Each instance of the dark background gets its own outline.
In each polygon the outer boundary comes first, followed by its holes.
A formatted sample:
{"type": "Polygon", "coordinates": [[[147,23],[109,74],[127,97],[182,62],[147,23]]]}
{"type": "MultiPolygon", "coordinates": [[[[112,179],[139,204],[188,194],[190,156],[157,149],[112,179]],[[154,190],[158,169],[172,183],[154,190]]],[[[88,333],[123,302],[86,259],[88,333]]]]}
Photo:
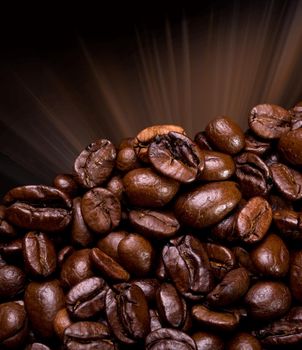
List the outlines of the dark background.
{"type": "Polygon", "coordinates": [[[247,113],[253,105],[265,102],[276,103],[288,108],[302,98],[302,67],[301,26],[302,20],[301,1],[208,1],[171,3],[163,1],[159,3],[143,1],[139,4],[113,1],[109,3],[101,1],[95,4],[89,2],[56,4],[44,2],[29,6],[16,4],[10,9],[1,9],[0,24],[0,194],[15,185],[29,183],[50,183],[57,172],[72,172],[72,162],[81,149],[98,137],[107,137],[117,143],[120,138],[135,135],[139,129],[153,123],[173,122],[184,125],[192,136],[217,114],[229,114],[245,128],[247,113]],[[165,61],[168,43],[173,41],[173,51],[175,62],[175,76],[168,75],[173,61],[165,61]],[[176,81],[177,85],[174,96],[170,89],[176,81]],[[156,66],[157,58],[161,63],[160,69],[156,66]],[[170,35],[167,40],[167,25],[170,35]],[[159,79],[163,76],[164,83],[159,79]]]}

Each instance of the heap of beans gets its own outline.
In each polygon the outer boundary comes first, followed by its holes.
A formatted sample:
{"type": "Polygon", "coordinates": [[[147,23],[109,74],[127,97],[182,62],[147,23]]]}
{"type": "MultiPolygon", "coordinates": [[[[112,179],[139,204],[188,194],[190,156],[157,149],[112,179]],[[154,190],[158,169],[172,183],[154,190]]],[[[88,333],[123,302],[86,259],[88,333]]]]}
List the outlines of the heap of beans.
{"type": "Polygon", "coordinates": [[[0,348],[35,350],[59,349],[82,350],[144,349],[151,350],[256,350],[260,349],[302,347],[302,102],[288,111],[276,105],[263,104],[252,108],[249,117],[249,130],[244,134],[240,127],[228,117],[217,117],[191,140],[182,127],[173,125],[155,125],[142,130],[136,137],[125,139],[116,147],[107,139],[99,139],[91,144],[75,159],[73,175],[57,175],[52,186],[34,185],[13,188],[3,198],[0,213],[0,348]]]}

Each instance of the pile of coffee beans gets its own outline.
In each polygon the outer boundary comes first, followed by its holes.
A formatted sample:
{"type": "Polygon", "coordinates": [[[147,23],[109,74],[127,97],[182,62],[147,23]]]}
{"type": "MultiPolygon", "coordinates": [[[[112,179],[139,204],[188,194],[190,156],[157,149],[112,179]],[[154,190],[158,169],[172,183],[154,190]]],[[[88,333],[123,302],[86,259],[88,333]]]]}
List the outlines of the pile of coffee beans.
{"type": "Polygon", "coordinates": [[[32,185],[13,188],[3,197],[0,209],[0,349],[47,350],[51,349],[84,350],[144,349],[149,350],[245,350],[302,348],[302,102],[289,110],[275,105],[264,104],[254,107],[249,114],[249,129],[245,132],[229,117],[217,117],[191,140],[182,127],[173,125],[157,125],[148,127],[132,138],[123,139],[116,147],[107,139],[100,139],[90,144],[75,160],[73,174],[61,174],[55,177],[52,186],[32,185]]]}

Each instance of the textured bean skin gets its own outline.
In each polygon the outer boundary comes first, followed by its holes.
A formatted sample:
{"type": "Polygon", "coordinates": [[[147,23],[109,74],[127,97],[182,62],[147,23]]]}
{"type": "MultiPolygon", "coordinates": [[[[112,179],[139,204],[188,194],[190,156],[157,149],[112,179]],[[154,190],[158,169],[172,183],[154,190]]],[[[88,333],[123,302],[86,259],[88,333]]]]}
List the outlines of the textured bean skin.
{"type": "Polygon", "coordinates": [[[282,135],[279,141],[278,145],[278,149],[281,154],[290,164],[300,166],[302,165],[302,128],[301,128],[294,130],[290,131],[287,133],[282,135]]]}
{"type": "Polygon", "coordinates": [[[222,220],[239,202],[241,198],[241,193],[234,182],[224,181],[226,182],[215,182],[205,185],[198,186],[197,188],[183,195],[180,195],[176,202],[175,209],[176,214],[182,221],[186,225],[197,228],[203,228],[214,224],[222,220]]]}
{"type": "Polygon", "coordinates": [[[25,274],[19,267],[12,265],[8,265],[4,264],[6,265],[0,266],[0,299],[4,299],[13,298],[25,289],[26,276],[25,274]]]}

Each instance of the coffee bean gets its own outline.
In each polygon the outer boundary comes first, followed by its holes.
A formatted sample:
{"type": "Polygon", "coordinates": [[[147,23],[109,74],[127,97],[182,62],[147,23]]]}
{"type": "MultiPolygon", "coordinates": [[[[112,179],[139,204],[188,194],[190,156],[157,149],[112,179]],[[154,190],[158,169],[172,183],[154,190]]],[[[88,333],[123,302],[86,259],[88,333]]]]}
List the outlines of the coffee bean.
{"type": "Polygon", "coordinates": [[[99,139],[88,146],[80,154],[75,161],[74,165],[74,169],[76,176],[77,180],[82,187],[86,188],[92,188],[98,186],[105,182],[110,175],[113,169],[116,157],[116,151],[112,143],[105,139],[99,139]]]}
{"type": "Polygon", "coordinates": [[[201,331],[198,331],[192,335],[192,337],[196,344],[197,348],[197,350],[224,350],[224,343],[222,339],[217,335],[213,333],[201,331]]]}
{"type": "Polygon", "coordinates": [[[16,237],[17,235],[17,231],[14,227],[14,226],[7,222],[7,220],[5,220],[5,216],[6,208],[4,205],[0,205],[0,238],[1,240],[12,239],[16,237]]]}
{"type": "Polygon", "coordinates": [[[212,151],[212,147],[210,145],[208,139],[207,141],[206,133],[203,131],[201,131],[196,134],[194,138],[194,142],[198,145],[201,150],[205,150],[212,151]]]}
{"type": "Polygon", "coordinates": [[[135,151],[133,147],[125,147],[120,150],[119,151],[117,155],[116,166],[117,169],[123,172],[127,172],[136,168],[137,168],[141,167],[137,156],[135,151]]]}
{"type": "Polygon", "coordinates": [[[293,165],[300,166],[302,165],[302,128],[298,128],[300,129],[292,130],[285,134],[283,134],[279,141],[278,146],[278,150],[283,157],[291,164],[293,165]]]}
{"type": "Polygon", "coordinates": [[[25,273],[17,266],[4,264],[0,268],[0,300],[2,300],[14,298],[23,291],[25,287],[26,277],[25,273]]]}
{"type": "Polygon", "coordinates": [[[58,189],[65,193],[71,197],[75,197],[78,191],[78,185],[73,176],[68,174],[60,174],[56,176],[53,181],[53,186],[58,189]]]}
{"type": "Polygon", "coordinates": [[[205,162],[204,168],[199,177],[199,179],[207,181],[219,181],[228,179],[234,174],[235,170],[235,164],[232,158],[228,155],[223,153],[211,151],[203,151],[205,162]]]}
{"type": "Polygon", "coordinates": [[[257,338],[248,333],[245,333],[241,332],[243,333],[239,333],[232,337],[230,341],[227,346],[227,350],[262,350],[262,347],[260,343],[257,339],[257,338]]]}
{"type": "Polygon", "coordinates": [[[290,265],[290,275],[289,273],[290,279],[290,286],[291,292],[295,299],[299,301],[300,302],[302,302],[302,250],[300,250],[293,253],[290,265]]]}
{"type": "Polygon", "coordinates": [[[270,104],[262,104],[256,106],[251,110],[248,122],[250,127],[255,134],[262,138],[267,139],[274,139],[279,138],[285,133],[290,130],[291,122],[291,116],[289,112],[281,107],[276,105],[270,104]]]}
{"type": "Polygon", "coordinates": [[[38,342],[34,343],[26,347],[25,350],[52,350],[49,347],[41,343],[36,343],[38,342]]]}
{"type": "Polygon", "coordinates": [[[132,283],[138,286],[143,292],[148,302],[149,303],[150,303],[155,300],[156,296],[156,294],[160,286],[159,282],[154,278],[143,278],[145,279],[140,279],[132,280],[132,283]]]}
{"type": "Polygon", "coordinates": [[[234,255],[230,249],[221,245],[211,243],[207,243],[205,246],[207,254],[208,255],[212,271],[215,277],[219,279],[222,279],[228,272],[229,271],[233,269],[235,264],[235,259],[234,255]]]}
{"type": "Polygon", "coordinates": [[[274,223],[278,229],[280,234],[286,238],[288,238],[292,240],[302,240],[302,218],[301,214],[292,210],[277,210],[279,211],[275,211],[273,215],[273,219],[274,223]]]}
{"type": "Polygon", "coordinates": [[[257,138],[256,136],[249,132],[248,131],[245,135],[245,144],[244,151],[246,152],[250,152],[254,153],[259,156],[261,156],[265,155],[270,151],[272,147],[270,142],[262,139],[257,138]]]}
{"type": "Polygon", "coordinates": [[[124,187],[122,179],[122,177],[118,175],[113,177],[112,177],[110,181],[107,183],[106,188],[108,190],[117,197],[120,201],[123,199],[124,187]]]}
{"type": "Polygon", "coordinates": [[[198,186],[198,187],[179,196],[176,202],[175,209],[176,214],[185,225],[197,228],[204,228],[219,222],[236,207],[241,198],[241,194],[237,186],[234,182],[227,181],[223,182],[214,182],[209,184],[198,186]]]}
{"type": "Polygon", "coordinates": [[[127,232],[125,231],[114,231],[116,232],[112,232],[105,236],[99,239],[97,243],[97,247],[105,253],[115,260],[119,262],[118,250],[118,246],[121,240],[127,236],[127,232]]]}
{"type": "Polygon", "coordinates": [[[64,335],[65,329],[71,325],[72,323],[66,308],[62,308],[64,309],[59,310],[56,315],[54,319],[53,324],[54,330],[57,336],[62,340],[64,335]]]}

